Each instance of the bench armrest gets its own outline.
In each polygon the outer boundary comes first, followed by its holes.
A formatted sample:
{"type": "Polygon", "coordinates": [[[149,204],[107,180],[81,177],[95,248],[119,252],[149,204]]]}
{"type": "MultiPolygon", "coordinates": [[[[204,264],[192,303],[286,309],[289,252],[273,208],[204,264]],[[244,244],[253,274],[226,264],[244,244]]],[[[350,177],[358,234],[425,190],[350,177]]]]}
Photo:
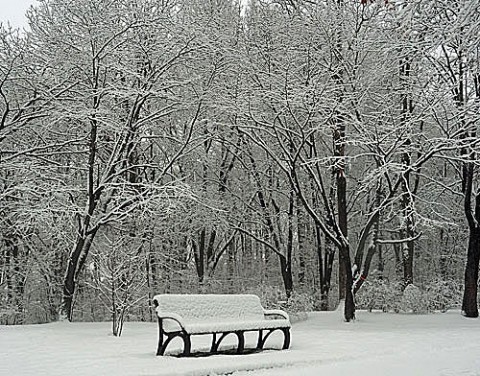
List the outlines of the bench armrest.
{"type": "Polygon", "coordinates": [[[275,316],[280,317],[284,319],[289,320],[289,316],[288,315],[285,311],[279,309],[265,310],[264,308],[264,315],[267,316],[275,316]]]}
{"type": "Polygon", "coordinates": [[[177,322],[181,329],[185,330],[184,322],[183,318],[179,315],[175,313],[169,312],[161,312],[157,310],[156,312],[159,319],[163,320],[166,319],[172,320],[176,322],[177,322]]]}

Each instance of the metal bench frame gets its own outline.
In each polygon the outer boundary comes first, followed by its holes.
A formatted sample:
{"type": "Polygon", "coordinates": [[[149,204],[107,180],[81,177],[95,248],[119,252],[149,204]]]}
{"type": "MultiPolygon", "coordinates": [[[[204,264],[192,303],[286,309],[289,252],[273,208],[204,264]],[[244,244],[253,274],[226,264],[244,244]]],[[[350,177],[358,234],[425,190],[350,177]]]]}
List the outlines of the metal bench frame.
{"type": "MultiPolygon", "coordinates": [[[[249,332],[258,331],[258,338],[256,347],[257,351],[263,349],[267,339],[274,331],[279,330],[283,332],[284,338],[282,349],[289,349],[291,339],[290,332],[290,327],[281,326],[272,328],[254,329],[247,327],[245,329],[233,331],[225,330],[226,331],[215,330],[198,333],[188,333],[176,315],[163,315],[160,317],[157,313],[159,328],[159,334],[158,345],[156,355],[164,355],[167,347],[173,339],[179,337],[183,340],[184,346],[182,356],[191,356],[191,335],[198,335],[212,334],[212,340],[209,353],[213,354],[217,353],[221,343],[226,336],[233,334],[237,336],[238,342],[236,353],[239,354],[243,353],[245,349],[245,342],[244,333],[249,332]],[[165,319],[173,320],[177,322],[181,330],[169,332],[164,332],[163,323],[165,319]]],[[[270,317],[274,316],[283,318],[288,320],[288,315],[284,312],[280,310],[264,310],[265,317],[270,317]]],[[[154,304],[157,308],[160,304],[154,298],[154,304]]]]}

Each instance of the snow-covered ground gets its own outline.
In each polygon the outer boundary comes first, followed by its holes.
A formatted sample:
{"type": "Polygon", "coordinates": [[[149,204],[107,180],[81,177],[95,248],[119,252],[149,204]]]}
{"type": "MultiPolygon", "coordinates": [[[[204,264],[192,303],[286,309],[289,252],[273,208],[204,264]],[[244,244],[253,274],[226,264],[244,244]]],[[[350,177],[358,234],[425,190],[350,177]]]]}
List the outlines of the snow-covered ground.
{"type": "MultiPolygon", "coordinates": [[[[121,338],[111,336],[109,323],[61,323],[21,326],[0,326],[0,375],[14,376],[19,375],[113,375],[117,376],[130,375],[205,375],[232,374],[240,376],[322,375],[326,376],[339,375],[440,376],[480,376],[480,320],[463,318],[458,311],[443,314],[423,315],[408,315],[358,312],[356,323],[344,323],[339,312],[309,314],[308,320],[294,324],[292,330],[292,347],[286,351],[271,350],[245,355],[219,355],[195,358],[155,357],[157,326],[153,323],[127,323],[121,338]]],[[[210,336],[193,336],[193,349],[204,349],[209,346],[210,336]]],[[[277,333],[271,339],[269,346],[280,348],[283,334],[277,333]]],[[[255,346],[255,336],[248,336],[246,345],[255,346]]],[[[235,344],[235,338],[231,335],[230,344],[235,344]]],[[[180,349],[179,341],[172,344],[180,349]]]]}

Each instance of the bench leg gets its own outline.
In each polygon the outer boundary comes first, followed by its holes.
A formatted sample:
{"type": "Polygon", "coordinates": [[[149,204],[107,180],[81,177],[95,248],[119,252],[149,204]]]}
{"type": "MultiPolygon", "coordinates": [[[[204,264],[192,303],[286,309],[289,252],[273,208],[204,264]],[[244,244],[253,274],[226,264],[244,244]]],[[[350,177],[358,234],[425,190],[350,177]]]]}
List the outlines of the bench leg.
{"type": "Polygon", "coordinates": [[[228,332],[224,332],[226,333],[222,333],[218,340],[217,339],[216,333],[213,333],[212,343],[211,347],[210,352],[213,353],[217,352],[220,344],[223,339],[229,334],[231,334],[228,332]]]}
{"type": "Polygon", "coordinates": [[[166,340],[163,339],[163,335],[160,337],[157,351],[157,355],[164,355],[166,349],[171,340],[179,334],[168,334],[167,332],[166,336],[167,336],[166,340]]]}
{"type": "Polygon", "coordinates": [[[185,356],[189,356],[191,352],[191,339],[189,334],[185,333],[183,333],[182,338],[183,336],[184,344],[184,350],[183,355],[185,356]]]}
{"type": "Polygon", "coordinates": [[[191,342],[190,335],[185,332],[176,332],[174,333],[167,333],[165,334],[167,338],[164,341],[163,335],[163,333],[159,339],[159,341],[156,355],[164,355],[166,349],[171,341],[176,337],[181,337],[184,343],[184,350],[182,355],[185,356],[189,356],[191,353],[191,342]]]}
{"type": "MultiPolygon", "coordinates": [[[[257,349],[263,349],[263,345],[264,346],[266,341],[271,334],[278,329],[271,329],[264,335],[264,330],[259,330],[259,334],[257,342],[257,349]]],[[[283,331],[284,337],[284,341],[282,347],[282,349],[288,349],[290,344],[290,328],[277,328],[283,331]]]]}
{"type": "MultiPolygon", "coordinates": [[[[223,339],[228,335],[232,333],[230,332],[225,332],[220,336],[217,341],[216,333],[213,333],[212,343],[211,347],[210,352],[213,353],[217,352],[220,344],[223,339]]],[[[237,351],[238,355],[244,351],[245,343],[244,332],[242,331],[237,331],[233,333],[237,336],[238,342],[237,351]]]]}
{"type": "Polygon", "coordinates": [[[290,328],[283,328],[282,330],[284,334],[284,341],[282,349],[288,349],[290,345],[290,328]]]}
{"type": "Polygon", "coordinates": [[[264,335],[264,330],[259,330],[259,335],[257,343],[257,349],[263,349],[263,345],[264,346],[266,341],[268,338],[276,329],[271,329],[264,335]]]}
{"type": "MultiPolygon", "coordinates": [[[[159,318],[158,320],[159,328],[158,339],[158,343],[156,355],[163,355],[162,349],[163,345],[163,339],[164,335],[163,328],[163,324],[162,319],[159,318]]],[[[164,352],[164,349],[163,350],[164,352]]]]}
{"type": "Polygon", "coordinates": [[[216,352],[218,348],[216,336],[216,333],[213,333],[212,336],[212,342],[210,350],[211,353],[216,352]]]}
{"type": "Polygon", "coordinates": [[[241,354],[244,350],[245,342],[244,336],[244,332],[243,331],[239,331],[234,333],[238,336],[238,341],[237,354],[241,354]]]}
{"type": "Polygon", "coordinates": [[[163,343],[162,339],[159,339],[159,340],[156,353],[157,356],[163,355],[164,349],[162,351],[163,343]]]}
{"type": "Polygon", "coordinates": [[[263,339],[263,330],[259,330],[258,338],[257,343],[257,344],[256,348],[258,349],[262,349],[263,347],[264,342],[263,339]]]}

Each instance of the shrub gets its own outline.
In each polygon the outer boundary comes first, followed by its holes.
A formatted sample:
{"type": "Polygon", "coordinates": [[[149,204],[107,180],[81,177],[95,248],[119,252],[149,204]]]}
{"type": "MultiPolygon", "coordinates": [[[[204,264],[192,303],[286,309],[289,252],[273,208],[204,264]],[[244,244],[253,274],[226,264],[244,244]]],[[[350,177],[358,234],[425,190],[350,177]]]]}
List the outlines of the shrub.
{"type": "Polygon", "coordinates": [[[385,312],[392,312],[390,311],[398,312],[400,309],[400,303],[402,295],[402,285],[398,282],[391,282],[381,279],[375,279],[371,281],[366,281],[356,296],[356,304],[358,309],[375,310],[381,310],[385,312]]]}
{"type": "Polygon", "coordinates": [[[425,294],[428,301],[428,307],[430,311],[439,310],[443,312],[451,308],[460,308],[462,300],[462,285],[454,280],[435,279],[427,284],[425,290],[425,294]]]}
{"type": "Polygon", "coordinates": [[[248,289],[244,292],[257,295],[260,299],[263,307],[267,309],[280,308],[287,299],[284,290],[276,286],[260,285],[259,287],[255,288],[248,289]]]}
{"type": "Polygon", "coordinates": [[[366,281],[356,296],[356,304],[358,309],[375,310],[381,310],[385,312],[401,312],[424,313],[439,310],[444,312],[450,308],[457,308],[461,306],[462,292],[462,288],[461,284],[454,280],[445,280],[435,279],[426,284],[421,288],[416,285],[409,285],[402,292],[402,284],[399,282],[392,282],[377,279],[377,280],[366,281]]]}
{"type": "Polygon", "coordinates": [[[404,289],[401,301],[401,311],[409,313],[409,312],[416,313],[426,313],[428,310],[428,303],[425,297],[423,292],[418,287],[413,284],[410,284],[404,289]]]}
{"type": "Polygon", "coordinates": [[[281,307],[290,313],[306,312],[313,311],[315,306],[315,299],[313,295],[305,293],[298,293],[294,292],[292,295],[281,307]]]}
{"type": "Polygon", "coordinates": [[[260,286],[259,288],[253,289],[248,289],[246,293],[254,294],[259,296],[263,307],[267,309],[280,309],[284,310],[289,314],[291,322],[296,322],[304,320],[307,318],[306,312],[313,311],[315,307],[315,296],[305,293],[293,292],[291,297],[287,300],[284,290],[276,286],[260,286]]]}

